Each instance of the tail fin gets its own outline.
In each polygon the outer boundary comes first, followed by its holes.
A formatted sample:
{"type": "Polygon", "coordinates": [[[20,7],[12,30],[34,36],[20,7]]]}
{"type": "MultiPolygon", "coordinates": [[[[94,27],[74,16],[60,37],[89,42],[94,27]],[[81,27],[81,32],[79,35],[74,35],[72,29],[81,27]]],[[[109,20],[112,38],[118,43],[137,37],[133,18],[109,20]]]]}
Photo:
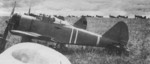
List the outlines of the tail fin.
{"type": "Polygon", "coordinates": [[[87,21],[85,16],[82,16],[76,23],[75,22],[73,26],[83,29],[86,29],[87,27],[87,21]]]}
{"type": "Polygon", "coordinates": [[[128,44],[127,43],[129,38],[129,36],[128,27],[126,23],[122,21],[121,21],[116,24],[104,34],[103,33],[103,37],[109,38],[110,39],[114,41],[117,41],[119,43],[116,43],[123,46],[128,44]]]}

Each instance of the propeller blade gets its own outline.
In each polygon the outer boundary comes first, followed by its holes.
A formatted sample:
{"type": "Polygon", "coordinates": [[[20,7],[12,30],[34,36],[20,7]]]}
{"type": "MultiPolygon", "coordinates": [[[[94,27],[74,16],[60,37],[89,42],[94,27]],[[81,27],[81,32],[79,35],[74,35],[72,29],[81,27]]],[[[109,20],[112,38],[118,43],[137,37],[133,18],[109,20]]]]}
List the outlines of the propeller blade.
{"type": "Polygon", "coordinates": [[[12,25],[8,23],[7,27],[6,27],[3,35],[2,40],[0,44],[0,53],[4,51],[5,50],[6,40],[9,30],[11,30],[12,25]]]}
{"type": "Polygon", "coordinates": [[[0,53],[2,53],[5,49],[6,42],[6,38],[8,34],[9,29],[9,25],[7,25],[7,26],[1,39],[0,46],[0,53]]]}
{"type": "Polygon", "coordinates": [[[10,26],[9,23],[4,32],[3,39],[7,39],[6,38],[8,34],[9,29],[10,31],[10,26]]]}
{"type": "Polygon", "coordinates": [[[11,26],[10,21],[11,23],[11,18],[14,13],[16,5],[16,1],[15,0],[14,6],[10,15],[9,21],[5,21],[7,22],[7,26],[4,32],[3,40],[4,38],[5,40],[8,34],[8,31],[11,30],[11,26]]]}
{"type": "Polygon", "coordinates": [[[16,1],[15,0],[14,6],[12,10],[11,15],[13,15],[15,10],[16,5],[16,1]]]}

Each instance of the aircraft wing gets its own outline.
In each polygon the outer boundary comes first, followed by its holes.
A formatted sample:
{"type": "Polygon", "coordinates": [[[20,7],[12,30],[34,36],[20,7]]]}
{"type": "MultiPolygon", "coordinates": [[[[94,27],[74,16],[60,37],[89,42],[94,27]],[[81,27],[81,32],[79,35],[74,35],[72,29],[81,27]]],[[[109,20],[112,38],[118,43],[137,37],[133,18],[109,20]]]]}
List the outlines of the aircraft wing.
{"type": "Polygon", "coordinates": [[[50,37],[44,36],[40,34],[34,32],[30,32],[17,30],[11,30],[11,33],[17,35],[21,35],[30,36],[37,39],[50,41],[54,41],[54,39],[50,37]]]}

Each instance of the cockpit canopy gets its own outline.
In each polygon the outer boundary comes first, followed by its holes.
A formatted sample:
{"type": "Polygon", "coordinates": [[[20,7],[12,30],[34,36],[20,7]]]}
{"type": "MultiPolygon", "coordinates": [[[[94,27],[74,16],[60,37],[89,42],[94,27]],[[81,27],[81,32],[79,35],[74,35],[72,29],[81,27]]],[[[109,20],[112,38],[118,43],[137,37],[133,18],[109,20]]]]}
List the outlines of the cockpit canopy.
{"type": "Polygon", "coordinates": [[[53,17],[54,19],[54,23],[58,24],[69,25],[70,25],[70,23],[66,21],[59,19],[55,17],[53,17]]]}
{"type": "MultiPolygon", "coordinates": [[[[52,23],[65,25],[69,25],[71,24],[66,21],[58,18],[54,16],[45,15],[43,14],[39,14],[41,15],[31,16],[34,17],[39,20],[43,22],[52,23]]],[[[32,14],[28,14],[28,16],[34,15],[32,14]]],[[[26,13],[25,15],[27,15],[26,13]]]]}
{"type": "Polygon", "coordinates": [[[52,23],[65,25],[70,25],[67,21],[63,20],[60,19],[54,16],[43,16],[41,20],[41,21],[45,22],[49,22],[52,23]]]}

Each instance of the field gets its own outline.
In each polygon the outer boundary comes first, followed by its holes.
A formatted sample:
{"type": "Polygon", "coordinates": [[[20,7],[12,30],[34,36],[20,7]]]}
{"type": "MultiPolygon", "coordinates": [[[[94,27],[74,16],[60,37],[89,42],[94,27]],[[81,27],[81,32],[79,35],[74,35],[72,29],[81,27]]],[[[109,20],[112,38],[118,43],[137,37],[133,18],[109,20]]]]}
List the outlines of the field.
{"type": "MultiPolygon", "coordinates": [[[[121,55],[121,56],[113,54],[114,53],[110,54],[106,52],[104,48],[98,47],[89,47],[91,46],[86,47],[71,45],[69,45],[68,49],[67,49],[63,51],[59,51],[62,53],[66,56],[68,57],[72,64],[149,64],[150,62],[150,33],[149,35],[150,29],[150,20],[148,19],[137,19],[131,18],[127,19],[119,18],[94,18],[88,17],[87,19],[88,23],[87,30],[90,31],[100,34],[102,34],[106,32],[109,29],[115,24],[119,21],[125,21],[123,22],[127,23],[129,30],[129,39],[127,47],[129,51],[129,56],[121,55]]],[[[12,35],[8,38],[9,42],[6,48],[11,46],[12,45],[17,43],[21,41],[19,40],[22,39],[18,36],[12,35]]],[[[0,17],[0,24],[1,30],[0,28],[0,33],[3,33],[6,26],[5,22],[4,21],[9,17],[0,17]]],[[[72,24],[80,18],[73,18],[75,17],[70,18],[66,17],[68,18],[64,18],[72,24]]]]}

